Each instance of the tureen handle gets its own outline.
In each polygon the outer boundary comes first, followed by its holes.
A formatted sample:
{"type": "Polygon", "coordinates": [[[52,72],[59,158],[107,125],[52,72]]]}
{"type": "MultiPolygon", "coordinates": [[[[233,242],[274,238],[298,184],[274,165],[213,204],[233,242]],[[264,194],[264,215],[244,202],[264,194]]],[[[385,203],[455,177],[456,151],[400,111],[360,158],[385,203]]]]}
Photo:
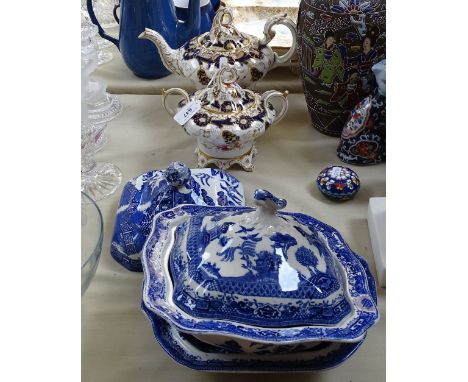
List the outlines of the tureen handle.
{"type": "Polygon", "coordinates": [[[271,124],[279,122],[284,116],[288,108],[288,103],[287,96],[289,93],[287,90],[283,93],[278,91],[272,90],[267,92],[263,93],[261,98],[263,102],[263,105],[268,115],[272,120],[271,124]],[[273,97],[278,97],[282,102],[282,107],[281,111],[274,116],[272,115],[272,111],[269,107],[269,100],[273,97]]]}
{"type": "Polygon", "coordinates": [[[162,89],[163,103],[163,105],[166,111],[167,111],[173,118],[177,111],[174,111],[171,107],[166,104],[167,98],[168,95],[173,94],[179,94],[183,96],[187,103],[190,101],[188,93],[184,90],[180,88],[172,88],[168,90],[162,89]]]}
{"type": "Polygon", "coordinates": [[[287,203],[286,199],[279,198],[275,196],[270,192],[266,190],[262,189],[255,189],[254,196],[255,202],[260,208],[261,212],[267,212],[274,213],[278,210],[280,210],[286,207],[287,203]]]}
{"type": "Polygon", "coordinates": [[[278,16],[274,16],[267,20],[264,27],[264,38],[260,42],[260,44],[265,45],[269,43],[274,37],[276,33],[272,28],[275,25],[281,24],[286,26],[290,30],[292,37],[292,42],[291,46],[288,51],[284,54],[280,56],[275,52],[274,55],[274,60],[270,69],[276,67],[285,63],[289,61],[293,55],[296,49],[296,24],[285,14],[278,16]]]}

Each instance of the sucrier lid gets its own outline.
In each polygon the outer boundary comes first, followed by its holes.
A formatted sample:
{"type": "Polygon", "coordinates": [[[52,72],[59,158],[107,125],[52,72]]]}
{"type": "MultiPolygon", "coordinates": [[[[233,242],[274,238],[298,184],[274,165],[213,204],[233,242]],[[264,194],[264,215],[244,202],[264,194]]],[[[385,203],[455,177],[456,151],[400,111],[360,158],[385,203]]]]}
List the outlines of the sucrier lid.
{"type": "Polygon", "coordinates": [[[286,201],[276,197],[266,190],[256,190],[254,197],[259,208],[225,209],[213,208],[191,216],[178,226],[174,232],[174,240],[169,259],[169,264],[173,285],[172,301],[177,307],[196,318],[224,319],[262,327],[284,327],[306,325],[334,326],[346,318],[353,311],[347,296],[346,283],[342,277],[343,268],[332,252],[329,243],[322,233],[313,230],[301,216],[306,215],[285,213],[277,211],[286,206],[286,201]]]}
{"type": "Polygon", "coordinates": [[[238,77],[235,69],[229,66],[224,66],[215,73],[212,79],[206,88],[201,90],[197,91],[195,97],[201,101],[203,109],[209,113],[221,115],[237,114],[255,106],[255,99],[257,95],[252,91],[244,89],[236,82],[238,77]]]}

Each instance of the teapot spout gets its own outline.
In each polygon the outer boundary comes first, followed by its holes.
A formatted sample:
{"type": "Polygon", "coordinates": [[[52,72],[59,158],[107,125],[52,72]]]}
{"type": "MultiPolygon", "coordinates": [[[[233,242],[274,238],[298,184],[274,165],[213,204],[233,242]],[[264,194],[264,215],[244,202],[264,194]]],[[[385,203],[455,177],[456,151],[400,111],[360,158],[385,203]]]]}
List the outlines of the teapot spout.
{"type": "Polygon", "coordinates": [[[145,28],[145,30],[137,37],[140,39],[146,39],[151,41],[156,47],[161,57],[162,62],[167,69],[173,73],[183,75],[178,66],[178,50],[172,49],[167,43],[163,37],[157,32],[149,28],[145,28]]]}

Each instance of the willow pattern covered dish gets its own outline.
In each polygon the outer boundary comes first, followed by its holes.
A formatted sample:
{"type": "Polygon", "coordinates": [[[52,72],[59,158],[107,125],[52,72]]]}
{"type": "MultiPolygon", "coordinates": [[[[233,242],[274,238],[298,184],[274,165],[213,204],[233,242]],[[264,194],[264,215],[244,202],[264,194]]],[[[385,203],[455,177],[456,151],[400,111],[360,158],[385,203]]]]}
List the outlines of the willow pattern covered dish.
{"type": "Polygon", "coordinates": [[[239,76],[239,83],[244,87],[251,87],[265,76],[267,72],[273,68],[288,62],[294,54],[296,47],[296,32],[295,23],[285,15],[273,16],[265,23],[264,32],[264,37],[260,39],[252,35],[238,31],[233,24],[233,18],[232,11],[227,8],[220,8],[214,18],[211,30],[199,36],[195,37],[178,50],[172,49],[158,32],[147,28],[140,34],[138,38],[148,39],[156,45],[164,65],[173,73],[186,77],[196,84],[197,88],[201,89],[209,83],[216,71],[220,69],[223,61],[235,69],[239,76]],[[280,56],[267,45],[275,36],[275,32],[272,27],[279,24],[284,24],[292,34],[292,45],[284,55],[280,56]]]}
{"type": "Polygon", "coordinates": [[[208,87],[197,91],[191,97],[185,90],[178,88],[173,88],[163,92],[163,104],[168,113],[173,116],[177,113],[167,104],[168,94],[181,94],[184,98],[179,105],[179,110],[190,103],[199,110],[182,125],[187,134],[197,138],[198,144],[196,151],[199,167],[204,167],[208,164],[212,163],[222,169],[226,169],[237,163],[248,171],[253,171],[253,158],[257,151],[254,144],[255,139],[263,135],[268,127],[282,119],[288,108],[287,94],[272,90],[259,94],[241,87],[237,82],[237,73],[233,68],[226,66],[217,72],[208,87]],[[277,112],[270,101],[276,98],[281,102],[281,109],[277,112]]]}
{"type": "Polygon", "coordinates": [[[173,162],[164,170],[153,170],[140,175],[127,183],[124,187],[116,214],[116,218],[110,251],[113,258],[127,269],[134,271],[142,271],[141,259],[141,252],[144,244],[150,232],[154,216],[161,212],[172,208],[180,204],[193,204],[211,206],[243,206],[245,202],[243,188],[237,178],[221,170],[213,169],[190,169],[184,164],[180,162],[173,162]]]}
{"type": "Polygon", "coordinates": [[[307,215],[278,211],[286,206],[286,200],[277,198],[266,190],[257,190],[254,197],[259,208],[243,207],[220,207],[180,206],[160,214],[155,218],[152,231],[144,248],[142,260],[145,276],[143,302],[145,306],[182,332],[191,333],[203,341],[216,344],[234,340],[244,350],[249,347],[248,342],[282,345],[304,343],[314,347],[317,341],[357,342],[363,339],[367,331],[378,319],[374,283],[369,281],[368,275],[359,258],[351,251],[338,232],[331,227],[307,215]]]}

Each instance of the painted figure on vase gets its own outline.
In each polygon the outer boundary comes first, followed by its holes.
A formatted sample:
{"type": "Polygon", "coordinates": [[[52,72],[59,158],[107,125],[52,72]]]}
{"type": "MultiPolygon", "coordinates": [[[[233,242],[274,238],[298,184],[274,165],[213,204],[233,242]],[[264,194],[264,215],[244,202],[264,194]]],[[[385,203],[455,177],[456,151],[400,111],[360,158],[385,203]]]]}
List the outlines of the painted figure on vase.
{"type": "Polygon", "coordinates": [[[325,134],[339,137],[348,118],[350,112],[357,102],[371,93],[369,75],[373,65],[385,58],[385,2],[381,0],[302,0],[300,4],[297,29],[297,50],[303,81],[305,97],[313,126],[325,134]]]}
{"type": "Polygon", "coordinates": [[[359,100],[362,93],[362,82],[357,69],[351,69],[349,71],[347,80],[341,83],[335,85],[335,91],[330,100],[338,103],[344,108],[351,108],[356,105],[359,100]]]}
{"type": "Polygon", "coordinates": [[[319,78],[328,86],[330,86],[334,83],[335,79],[343,80],[344,70],[344,59],[346,54],[343,46],[337,46],[335,34],[331,31],[327,31],[325,35],[325,40],[322,46],[316,49],[315,57],[312,66],[312,70],[314,75],[319,78]]]}
{"type": "Polygon", "coordinates": [[[368,94],[371,90],[369,83],[369,75],[371,71],[371,67],[379,61],[379,53],[376,48],[376,43],[379,36],[379,30],[377,27],[373,27],[362,39],[362,52],[358,55],[349,59],[350,66],[354,66],[357,68],[362,84],[362,90],[368,94]]]}

